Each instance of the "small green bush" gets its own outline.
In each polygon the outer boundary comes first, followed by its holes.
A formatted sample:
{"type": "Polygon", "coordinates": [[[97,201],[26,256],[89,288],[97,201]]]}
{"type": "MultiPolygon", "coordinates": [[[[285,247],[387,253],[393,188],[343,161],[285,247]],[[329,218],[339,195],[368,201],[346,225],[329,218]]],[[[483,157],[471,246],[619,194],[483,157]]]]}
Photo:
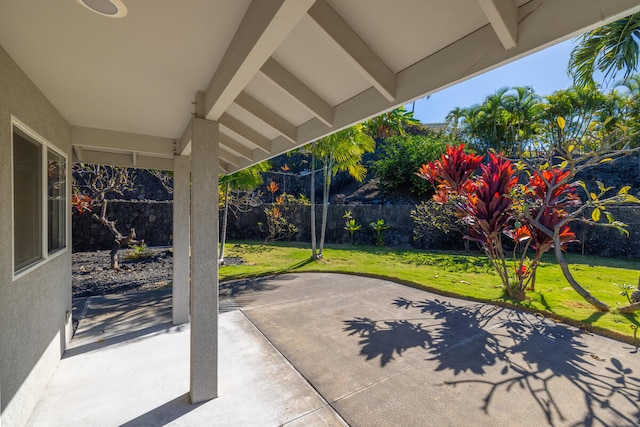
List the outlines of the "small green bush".
{"type": "Polygon", "coordinates": [[[416,196],[430,197],[434,192],[433,186],[425,180],[420,178],[415,174],[420,166],[438,158],[444,153],[446,144],[452,142],[452,138],[441,136],[435,133],[428,135],[419,135],[393,136],[382,141],[379,145],[381,153],[380,159],[372,163],[371,168],[385,189],[392,190],[406,191],[416,196]]]}
{"type": "Polygon", "coordinates": [[[148,247],[144,241],[142,241],[138,244],[130,245],[130,250],[125,257],[126,259],[135,260],[148,258],[152,255],[148,248],[148,247]]]}

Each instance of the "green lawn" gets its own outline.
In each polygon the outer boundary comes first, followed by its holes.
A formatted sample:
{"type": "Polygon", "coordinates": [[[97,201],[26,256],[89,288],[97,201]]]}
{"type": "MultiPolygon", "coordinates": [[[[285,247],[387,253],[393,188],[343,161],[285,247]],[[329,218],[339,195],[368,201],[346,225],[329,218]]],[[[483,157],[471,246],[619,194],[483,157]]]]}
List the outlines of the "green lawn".
{"type": "MultiPolygon", "coordinates": [[[[311,262],[309,244],[284,243],[264,244],[249,242],[229,242],[225,253],[229,257],[241,257],[245,264],[224,266],[220,270],[220,281],[290,272],[306,272],[315,271],[360,274],[386,278],[391,280],[441,293],[453,294],[465,298],[502,304],[511,304],[552,315],[576,324],[590,325],[598,332],[617,337],[624,336],[630,342],[634,341],[635,326],[640,326],[640,314],[624,316],[616,313],[603,313],[594,309],[587,303],[569,286],[552,257],[547,257],[539,268],[535,292],[529,292],[529,299],[522,302],[513,301],[504,297],[499,278],[494,274],[486,257],[478,253],[467,254],[458,252],[426,251],[368,246],[331,245],[325,248],[324,258],[320,261],[311,262]]],[[[603,258],[568,254],[567,258],[576,279],[595,296],[613,307],[627,304],[626,299],[614,283],[637,284],[640,273],[640,260],[603,258]]]]}

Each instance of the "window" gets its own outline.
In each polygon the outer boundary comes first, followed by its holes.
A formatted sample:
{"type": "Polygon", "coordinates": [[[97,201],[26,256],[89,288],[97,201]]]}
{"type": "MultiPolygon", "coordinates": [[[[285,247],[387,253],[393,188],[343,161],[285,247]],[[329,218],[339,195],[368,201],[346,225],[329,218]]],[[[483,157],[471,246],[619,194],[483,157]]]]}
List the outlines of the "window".
{"type": "Polygon", "coordinates": [[[66,207],[66,163],[64,158],[49,148],[47,151],[47,171],[48,205],[47,219],[48,229],[48,252],[49,254],[65,247],[66,237],[66,219],[65,215],[66,207]]]}
{"type": "Polygon", "coordinates": [[[66,247],[66,194],[67,190],[66,175],[66,159],[49,144],[23,126],[13,123],[13,210],[14,226],[13,230],[14,254],[14,272],[19,273],[44,260],[50,255],[66,247]]]}
{"type": "Polygon", "coordinates": [[[42,149],[41,145],[33,141],[18,129],[14,127],[13,140],[14,221],[14,270],[19,270],[41,259],[42,255],[42,224],[41,189],[42,149]]]}

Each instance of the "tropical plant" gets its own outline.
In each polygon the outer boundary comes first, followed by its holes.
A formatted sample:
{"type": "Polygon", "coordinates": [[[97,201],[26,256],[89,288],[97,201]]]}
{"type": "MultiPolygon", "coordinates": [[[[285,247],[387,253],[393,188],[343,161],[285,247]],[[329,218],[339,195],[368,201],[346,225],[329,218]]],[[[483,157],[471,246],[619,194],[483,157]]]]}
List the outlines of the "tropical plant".
{"type": "Polygon", "coordinates": [[[635,286],[622,283],[623,284],[619,284],[614,282],[613,285],[617,287],[620,290],[619,295],[624,296],[627,300],[629,304],[633,304],[634,302],[632,299],[632,294],[635,289],[636,289],[635,286]]]}
{"type": "MultiPolygon", "coordinates": [[[[355,180],[362,181],[366,175],[366,169],[361,163],[362,155],[367,152],[373,152],[375,145],[374,140],[364,132],[364,125],[358,124],[327,136],[315,142],[311,149],[313,156],[322,164],[324,172],[323,203],[321,228],[318,252],[314,258],[321,258],[325,239],[329,194],[332,179],[338,172],[347,171],[355,180]]],[[[315,193],[311,196],[313,201],[315,193]]],[[[315,233],[311,233],[313,239],[315,233]]]]}
{"type": "Polygon", "coordinates": [[[383,231],[388,229],[391,227],[386,224],[384,219],[380,218],[375,221],[376,222],[372,222],[368,225],[374,230],[376,241],[376,246],[384,246],[383,231]]]}
{"type": "Polygon", "coordinates": [[[296,201],[294,196],[287,197],[287,195],[281,195],[277,197],[273,206],[264,208],[264,212],[266,217],[266,223],[260,222],[258,224],[260,230],[267,233],[265,242],[288,239],[295,235],[299,231],[296,225],[291,222],[287,216],[292,204],[295,205],[296,201]]]}
{"type": "Polygon", "coordinates": [[[220,238],[219,263],[224,264],[226,236],[229,209],[233,212],[246,212],[257,206],[258,206],[261,193],[253,191],[263,183],[262,172],[268,171],[271,167],[269,161],[265,161],[231,174],[220,177],[219,186],[220,199],[223,211],[221,233],[220,238]],[[223,186],[225,190],[222,192],[223,186]]]}
{"type": "Polygon", "coordinates": [[[272,203],[274,202],[275,198],[275,194],[279,189],[280,188],[278,184],[275,181],[271,180],[267,186],[266,188],[271,194],[272,203]]]}
{"type": "Polygon", "coordinates": [[[384,139],[390,136],[397,135],[405,136],[405,128],[407,125],[420,123],[419,121],[413,117],[413,112],[409,112],[403,107],[399,107],[392,110],[381,114],[369,120],[364,123],[364,131],[369,135],[376,140],[384,139]]]}
{"type": "Polygon", "coordinates": [[[433,191],[433,187],[415,175],[415,171],[421,164],[438,158],[444,151],[446,145],[455,143],[452,138],[445,136],[441,137],[432,132],[429,136],[418,135],[394,136],[387,138],[378,144],[380,153],[379,159],[372,163],[371,167],[384,189],[405,191],[414,195],[423,196],[429,195],[433,191]]]}
{"type": "Polygon", "coordinates": [[[72,196],[72,209],[82,215],[85,211],[92,211],[92,203],[93,199],[90,197],[82,194],[74,193],[72,196]]]}
{"type": "Polygon", "coordinates": [[[447,117],[446,133],[465,142],[479,151],[485,152],[491,149],[502,152],[509,156],[517,156],[521,154],[532,145],[540,131],[538,118],[541,111],[541,99],[530,86],[512,88],[504,87],[486,97],[483,103],[466,108],[457,108],[451,111],[447,117]]]}
{"type": "Polygon", "coordinates": [[[128,246],[131,250],[126,256],[127,259],[135,260],[144,259],[150,257],[151,253],[149,252],[147,244],[143,240],[139,244],[135,244],[128,246]]]}
{"type": "MultiPolygon", "coordinates": [[[[620,125],[618,129],[611,131],[606,129],[606,123],[599,124],[594,122],[589,126],[590,131],[580,138],[567,140],[562,146],[548,151],[545,156],[535,161],[521,159],[524,168],[539,174],[538,194],[529,193],[525,196],[534,196],[534,200],[527,203],[528,208],[522,210],[524,220],[552,240],[552,245],[556,258],[567,281],[585,300],[600,310],[609,311],[609,306],[593,296],[576,281],[570,271],[562,250],[568,240],[574,237],[569,230],[570,223],[576,221],[591,225],[614,228],[627,235],[626,225],[615,220],[608,207],[625,203],[640,203],[640,199],[629,194],[630,187],[626,186],[611,194],[612,189],[597,181],[597,190],[593,191],[587,188],[585,183],[576,179],[576,175],[582,171],[594,166],[634,152],[627,148],[628,136],[625,126],[620,125]],[[544,170],[563,169],[563,174],[557,174],[553,180],[544,174],[544,170]],[[585,194],[579,202],[575,193],[579,188],[585,194]],[[545,223],[551,219],[553,227],[545,223]]],[[[560,133],[562,133],[565,122],[560,116],[557,121],[560,133]]],[[[631,310],[623,307],[619,311],[631,310]]]]}
{"type": "Polygon", "coordinates": [[[349,243],[353,245],[353,238],[355,232],[361,230],[362,225],[357,223],[355,219],[352,216],[352,211],[346,211],[342,218],[345,219],[345,225],[344,229],[348,231],[349,235],[349,243]]]}
{"type": "Polygon", "coordinates": [[[640,49],[639,45],[640,37],[640,12],[593,30],[578,37],[578,43],[571,53],[568,68],[569,74],[573,77],[575,85],[579,87],[595,87],[594,74],[598,72],[602,73],[604,82],[611,81],[619,73],[623,71],[623,79],[627,78],[637,70],[640,49]]]}
{"type": "Polygon", "coordinates": [[[285,193],[287,192],[286,187],[286,179],[287,175],[291,169],[290,169],[289,165],[285,163],[284,165],[280,167],[281,172],[283,180],[283,192],[285,193]]]}
{"type": "Polygon", "coordinates": [[[626,79],[617,82],[615,86],[620,89],[619,95],[620,101],[619,100],[620,110],[617,112],[621,123],[629,128],[631,137],[630,144],[631,148],[640,146],[640,74],[633,74],[626,79]]]}
{"type": "Polygon", "coordinates": [[[445,119],[446,124],[444,132],[452,137],[452,138],[460,140],[465,140],[465,135],[466,127],[464,121],[466,114],[466,109],[460,107],[456,107],[448,113],[445,119]]]}
{"type": "MultiPolygon", "coordinates": [[[[472,176],[478,159],[463,152],[463,147],[447,147],[447,153],[441,160],[421,166],[419,175],[436,183],[438,192],[433,198],[442,204],[454,196],[455,209],[467,227],[466,238],[478,242],[488,256],[501,280],[508,296],[520,300],[524,299],[526,288],[535,286],[535,274],[542,254],[552,249],[567,281],[585,300],[600,310],[609,311],[608,305],[595,298],[574,279],[562,252],[575,237],[569,226],[572,221],[614,228],[626,233],[625,224],[615,220],[607,208],[618,203],[640,203],[639,199],[628,194],[629,187],[622,188],[614,196],[607,193],[613,189],[598,182],[598,191],[589,191],[584,183],[575,179],[578,172],[632,151],[623,148],[626,141],[624,127],[614,131],[606,130],[606,123],[591,125],[589,133],[578,139],[567,140],[562,137],[565,121],[560,116],[556,121],[563,144],[558,147],[550,146],[544,157],[519,160],[516,169],[526,171],[529,177],[527,184],[519,184],[515,166],[509,160],[490,153],[488,165],[482,165],[480,176],[472,176]],[[521,256],[514,250],[510,268],[501,240],[502,233],[512,238],[521,251],[521,256]],[[535,254],[532,260],[527,257],[528,248],[535,249],[535,254]],[[584,189],[585,197],[581,201],[576,188],[584,189]],[[606,223],[600,220],[606,216],[606,223]]],[[[633,304],[618,310],[624,313],[639,308],[633,304]]]]}
{"type": "MultiPolygon", "coordinates": [[[[613,96],[608,96],[602,93],[595,88],[589,87],[582,88],[578,87],[574,87],[557,91],[545,97],[539,119],[539,124],[542,131],[542,144],[538,147],[540,152],[544,152],[549,148],[544,145],[561,146],[568,140],[579,138],[587,132],[590,124],[594,122],[602,122],[608,117],[615,117],[610,115],[616,101],[613,96]],[[558,116],[564,120],[564,126],[561,130],[557,124],[558,116]]],[[[611,122],[607,125],[614,125],[615,121],[611,122]]]]}

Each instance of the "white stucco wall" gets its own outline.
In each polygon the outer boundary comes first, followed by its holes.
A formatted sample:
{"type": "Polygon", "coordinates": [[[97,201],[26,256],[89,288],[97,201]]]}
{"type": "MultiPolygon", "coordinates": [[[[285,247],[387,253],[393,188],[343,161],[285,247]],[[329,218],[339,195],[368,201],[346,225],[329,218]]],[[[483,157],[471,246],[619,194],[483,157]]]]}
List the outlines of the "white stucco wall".
{"type": "MultiPolygon", "coordinates": [[[[38,89],[0,46],[0,411],[0,426],[5,427],[21,426],[25,424],[57,364],[70,337],[70,317],[66,314],[71,312],[71,225],[69,217],[67,223],[67,250],[42,264],[37,268],[16,280],[12,280],[12,229],[11,146],[11,116],[13,116],[66,154],[71,159],[70,129],[68,124],[38,89]]],[[[67,177],[70,177],[70,165],[68,160],[67,177]]],[[[70,201],[69,185],[66,195],[70,201]]]]}

